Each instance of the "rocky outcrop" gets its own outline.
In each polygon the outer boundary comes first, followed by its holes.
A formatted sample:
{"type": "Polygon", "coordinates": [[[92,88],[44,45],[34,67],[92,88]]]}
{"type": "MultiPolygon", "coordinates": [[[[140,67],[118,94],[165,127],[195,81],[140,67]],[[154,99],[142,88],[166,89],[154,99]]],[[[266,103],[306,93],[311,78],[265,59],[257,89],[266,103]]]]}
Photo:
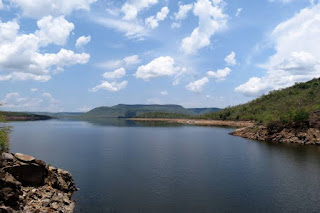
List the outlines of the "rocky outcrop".
{"type": "Polygon", "coordinates": [[[251,127],[247,127],[235,130],[235,131],[229,134],[239,136],[250,139],[262,141],[266,141],[284,143],[295,143],[309,145],[320,145],[320,110],[310,113],[308,121],[298,124],[290,124],[284,125],[280,123],[273,123],[267,127],[262,125],[256,125],[251,127]]]}
{"type": "Polygon", "coordinates": [[[6,153],[2,153],[1,157],[0,174],[0,212],[73,212],[75,204],[71,197],[73,193],[77,189],[70,173],[66,171],[53,167],[40,160],[38,160],[33,157],[18,153],[16,154],[6,153]]]}

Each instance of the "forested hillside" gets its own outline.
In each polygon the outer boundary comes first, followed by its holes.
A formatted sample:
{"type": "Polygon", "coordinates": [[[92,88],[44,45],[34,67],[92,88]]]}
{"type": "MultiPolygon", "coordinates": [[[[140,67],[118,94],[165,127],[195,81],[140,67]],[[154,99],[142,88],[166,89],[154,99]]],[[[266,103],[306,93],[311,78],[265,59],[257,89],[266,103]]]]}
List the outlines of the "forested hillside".
{"type": "Polygon", "coordinates": [[[250,120],[259,122],[264,124],[268,124],[274,122],[290,123],[291,122],[301,122],[307,120],[310,112],[320,109],[320,79],[314,79],[305,83],[298,83],[291,87],[285,89],[273,91],[268,94],[254,100],[248,103],[232,107],[229,107],[217,112],[206,114],[199,117],[205,119],[232,120],[244,120],[242,121],[250,120]]]}

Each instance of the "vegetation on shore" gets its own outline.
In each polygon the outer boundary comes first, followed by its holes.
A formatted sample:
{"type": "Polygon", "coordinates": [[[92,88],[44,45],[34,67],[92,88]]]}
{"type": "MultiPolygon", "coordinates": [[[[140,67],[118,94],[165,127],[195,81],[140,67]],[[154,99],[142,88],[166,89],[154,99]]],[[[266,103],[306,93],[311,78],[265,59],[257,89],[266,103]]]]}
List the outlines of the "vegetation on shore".
{"type": "Polygon", "coordinates": [[[314,111],[320,109],[320,79],[314,79],[304,83],[298,83],[291,87],[273,91],[268,94],[254,100],[248,103],[232,107],[229,107],[217,112],[199,116],[199,118],[205,119],[228,120],[255,121],[265,125],[268,125],[272,123],[279,122],[283,124],[296,123],[302,123],[308,120],[309,114],[314,111]]]}
{"type": "Polygon", "coordinates": [[[46,120],[51,119],[51,117],[46,115],[39,115],[30,113],[20,112],[14,112],[4,111],[0,111],[0,117],[1,117],[7,121],[11,121],[28,120],[46,120]]]}
{"type": "Polygon", "coordinates": [[[4,125],[5,121],[4,117],[0,114],[0,153],[8,151],[9,147],[9,136],[8,138],[9,127],[8,127],[4,125]]]}

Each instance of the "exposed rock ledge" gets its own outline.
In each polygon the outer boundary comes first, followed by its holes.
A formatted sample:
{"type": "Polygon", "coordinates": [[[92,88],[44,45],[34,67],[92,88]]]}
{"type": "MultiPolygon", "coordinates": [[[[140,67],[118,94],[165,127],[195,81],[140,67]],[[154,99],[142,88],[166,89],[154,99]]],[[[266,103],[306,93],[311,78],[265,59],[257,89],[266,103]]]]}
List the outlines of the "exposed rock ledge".
{"type": "Polygon", "coordinates": [[[274,132],[270,131],[267,127],[263,126],[256,126],[252,127],[247,127],[235,130],[235,131],[229,134],[233,135],[238,136],[245,138],[262,141],[266,141],[284,143],[295,143],[309,145],[320,145],[320,130],[316,128],[301,129],[287,128],[283,128],[282,130],[274,132]]]}
{"type": "Polygon", "coordinates": [[[250,139],[264,141],[269,141],[283,143],[295,143],[309,145],[320,145],[320,109],[311,113],[310,114],[308,121],[299,124],[295,124],[283,125],[279,123],[275,123],[267,127],[260,125],[255,125],[255,126],[238,129],[230,134],[232,135],[239,136],[250,139]]]}
{"type": "Polygon", "coordinates": [[[71,197],[73,193],[77,189],[70,173],[66,171],[53,167],[40,160],[38,160],[33,157],[19,153],[15,154],[7,153],[2,153],[0,165],[0,212],[50,212],[73,212],[75,204],[71,197]]]}

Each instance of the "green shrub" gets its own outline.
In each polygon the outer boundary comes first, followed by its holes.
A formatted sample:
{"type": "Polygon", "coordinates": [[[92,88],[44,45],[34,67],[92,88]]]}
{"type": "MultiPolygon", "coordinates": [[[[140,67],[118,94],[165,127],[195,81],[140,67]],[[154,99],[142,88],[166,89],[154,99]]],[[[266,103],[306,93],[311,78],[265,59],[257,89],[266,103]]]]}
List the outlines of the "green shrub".
{"type": "Polygon", "coordinates": [[[10,131],[6,128],[2,128],[1,130],[0,128],[0,153],[5,152],[7,152],[9,149],[9,142],[8,131],[10,131]]]}
{"type": "Polygon", "coordinates": [[[309,113],[304,109],[299,109],[295,111],[293,119],[295,121],[293,122],[300,123],[308,120],[309,116],[309,113]]]}

